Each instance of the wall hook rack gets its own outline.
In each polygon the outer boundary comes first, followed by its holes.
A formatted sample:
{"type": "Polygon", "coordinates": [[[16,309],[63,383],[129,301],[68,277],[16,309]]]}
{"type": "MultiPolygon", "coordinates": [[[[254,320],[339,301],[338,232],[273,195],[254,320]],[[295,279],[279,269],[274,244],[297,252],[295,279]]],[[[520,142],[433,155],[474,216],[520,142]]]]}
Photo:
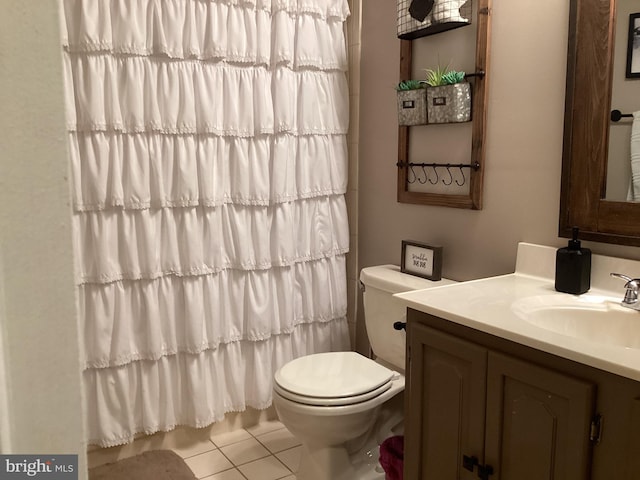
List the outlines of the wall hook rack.
{"type": "Polygon", "coordinates": [[[464,186],[467,181],[467,177],[464,172],[465,167],[476,171],[480,169],[480,164],[477,162],[469,164],[433,163],[399,162],[396,165],[400,168],[407,168],[407,183],[412,184],[416,182],[423,184],[429,183],[434,185],[440,182],[447,186],[455,182],[459,186],[464,186]],[[440,178],[439,169],[445,169],[448,176],[444,178],[440,178]],[[455,177],[450,169],[459,169],[459,173],[455,177]],[[416,172],[416,168],[422,169],[422,172],[416,172]],[[431,175],[429,167],[432,171],[431,175]],[[435,174],[435,181],[433,178],[435,174]]]}

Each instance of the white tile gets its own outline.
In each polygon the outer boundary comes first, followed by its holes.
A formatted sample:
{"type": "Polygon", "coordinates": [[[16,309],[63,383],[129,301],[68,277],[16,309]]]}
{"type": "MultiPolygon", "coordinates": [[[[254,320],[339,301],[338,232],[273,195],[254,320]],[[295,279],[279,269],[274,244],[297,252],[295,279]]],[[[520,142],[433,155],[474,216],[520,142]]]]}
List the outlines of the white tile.
{"type": "Polygon", "coordinates": [[[246,478],[241,474],[239,470],[234,468],[229,470],[228,470],[209,476],[203,478],[202,480],[246,480],[246,478]]]}
{"type": "Polygon", "coordinates": [[[225,456],[236,466],[241,465],[266,456],[270,455],[270,452],[261,444],[255,439],[252,436],[251,438],[229,445],[221,447],[220,449],[225,456]]]}
{"type": "Polygon", "coordinates": [[[211,451],[216,449],[216,447],[210,440],[205,442],[199,442],[178,447],[172,447],[171,449],[184,459],[185,459],[207,452],[211,451]]]}
{"type": "Polygon", "coordinates": [[[198,455],[186,459],[185,462],[193,472],[196,477],[200,478],[227,470],[233,467],[231,463],[218,449],[198,455]]]}
{"type": "Polygon", "coordinates": [[[290,472],[275,456],[271,456],[254,461],[238,467],[238,468],[248,480],[274,480],[279,479],[290,474],[290,472]]]}
{"type": "Polygon", "coordinates": [[[180,428],[166,434],[163,441],[163,447],[173,450],[184,459],[213,450],[217,447],[209,440],[209,434],[207,430],[203,429],[180,428]]]}
{"type": "Polygon", "coordinates": [[[278,420],[271,420],[267,421],[264,421],[250,427],[245,428],[250,434],[254,436],[258,436],[275,430],[283,429],[284,425],[278,420]]]}
{"type": "Polygon", "coordinates": [[[216,446],[220,447],[232,444],[244,440],[248,439],[253,438],[250,433],[243,429],[237,429],[229,432],[217,434],[210,437],[211,440],[216,446]]]}
{"type": "Polygon", "coordinates": [[[298,471],[300,461],[302,446],[298,446],[280,452],[276,454],[276,457],[288,467],[294,473],[298,471]]]}
{"type": "Polygon", "coordinates": [[[300,441],[293,436],[286,428],[276,430],[268,433],[262,434],[256,437],[260,443],[262,443],[271,453],[275,453],[300,445],[300,441]]]}

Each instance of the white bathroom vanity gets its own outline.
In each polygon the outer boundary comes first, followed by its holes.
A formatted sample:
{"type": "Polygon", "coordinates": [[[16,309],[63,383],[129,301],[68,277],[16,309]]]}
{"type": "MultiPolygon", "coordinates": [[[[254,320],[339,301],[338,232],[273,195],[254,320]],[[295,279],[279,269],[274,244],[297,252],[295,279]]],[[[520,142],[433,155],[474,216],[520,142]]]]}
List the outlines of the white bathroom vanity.
{"type": "Polygon", "coordinates": [[[407,371],[405,416],[405,478],[533,480],[556,479],[628,480],[640,478],[640,312],[619,305],[625,293],[624,282],[610,276],[611,271],[640,277],[640,262],[594,255],[590,291],[582,295],[568,295],[554,291],[555,249],[523,243],[519,246],[515,273],[506,275],[395,295],[407,305],[407,371]]]}

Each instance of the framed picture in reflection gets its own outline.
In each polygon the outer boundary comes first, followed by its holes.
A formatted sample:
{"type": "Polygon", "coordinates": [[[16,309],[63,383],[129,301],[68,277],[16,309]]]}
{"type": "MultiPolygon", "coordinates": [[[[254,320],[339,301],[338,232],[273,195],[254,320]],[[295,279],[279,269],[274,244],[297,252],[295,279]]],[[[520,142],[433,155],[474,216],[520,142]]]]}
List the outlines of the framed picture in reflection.
{"type": "Polygon", "coordinates": [[[640,78],[640,13],[634,13],[630,15],[629,22],[628,45],[626,73],[626,78],[640,78]]]}

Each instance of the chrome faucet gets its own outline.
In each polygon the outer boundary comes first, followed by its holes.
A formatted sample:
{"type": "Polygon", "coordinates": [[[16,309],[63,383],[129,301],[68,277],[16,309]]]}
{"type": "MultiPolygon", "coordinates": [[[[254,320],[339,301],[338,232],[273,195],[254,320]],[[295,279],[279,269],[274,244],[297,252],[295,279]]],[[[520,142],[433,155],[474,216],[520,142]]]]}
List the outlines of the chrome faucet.
{"type": "Polygon", "coordinates": [[[620,305],[636,310],[640,310],[640,303],[638,300],[638,293],[640,289],[640,279],[633,279],[625,275],[617,273],[611,273],[610,275],[614,277],[620,278],[626,281],[625,288],[626,289],[624,297],[620,305]]]}

